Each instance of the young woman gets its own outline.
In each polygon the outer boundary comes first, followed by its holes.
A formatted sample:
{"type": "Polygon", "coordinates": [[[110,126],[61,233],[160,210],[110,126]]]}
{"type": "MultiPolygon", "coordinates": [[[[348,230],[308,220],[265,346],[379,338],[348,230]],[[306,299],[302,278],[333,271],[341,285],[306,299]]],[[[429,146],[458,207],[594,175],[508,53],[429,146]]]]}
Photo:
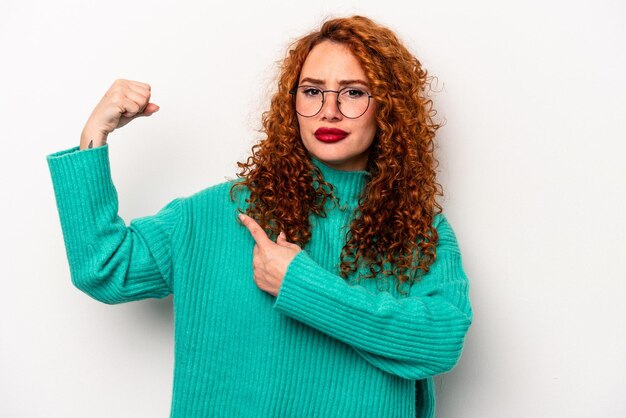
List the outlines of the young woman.
{"type": "Polygon", "coordinates": [[[426,97],[427,73],[390,30],[363,16],[327,20],[320,29],[297,40],[287,52],[269,111],[263,114],[264,139],[257,144],[235,180],[220,183],[187,197],[175,199],[155,215],[132,220],[128,228],[118,216],[117,194],[110,176],[107,135],[137,117],[152,115],[159,107],[150,101],[150,85],[117,79],[94,110],[83,130],[80,145],[48,156],[73,283],[84,292],[108,304],[174,294],[175,332],[175,366],[171,417],[429,417],[434,415],[433,375],[450,371],[459,359],[472,316],[467,281],[455,235],[435,198],[442,193],[436,180],[435,133],[439,126],[432,121],[432,102],[426,97]]]}

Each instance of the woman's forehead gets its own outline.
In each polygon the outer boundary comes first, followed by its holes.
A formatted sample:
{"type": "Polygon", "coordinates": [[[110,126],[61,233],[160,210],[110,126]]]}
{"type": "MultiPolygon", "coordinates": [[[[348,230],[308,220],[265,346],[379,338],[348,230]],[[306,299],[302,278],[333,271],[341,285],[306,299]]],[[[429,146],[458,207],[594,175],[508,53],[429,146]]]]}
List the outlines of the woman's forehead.
{"type": "Polygon", "coordinates": [[[314,84],[326,84],[333,83],[338,85],[349,84],[356,81],[367,86],[367,78],[358,60],[348,47],[339,43],[327,41],[323,42],[315,46],[309,53],[303,65],[300,77],[300,83],[307,79],[314,84]]]}
{"type": "MultiPolygon", "coordinates": [[[[345,79],[341,80],[334,81],[340,86],[355,85],[360,85],[367,86],[368,84],[366,80],[360,79],[345,79]]],[[[303,77],[300,81],[301,84],[322,85],[326,85],[327,81],[322,79],[318,79],[310,77],[303,77]]]]}

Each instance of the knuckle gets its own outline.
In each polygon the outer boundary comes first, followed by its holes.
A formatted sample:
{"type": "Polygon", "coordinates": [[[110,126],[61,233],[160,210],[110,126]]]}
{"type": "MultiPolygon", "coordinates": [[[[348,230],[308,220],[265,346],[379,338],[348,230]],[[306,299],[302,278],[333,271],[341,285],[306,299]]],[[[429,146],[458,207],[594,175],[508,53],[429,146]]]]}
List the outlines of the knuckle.
{"type": "Polygon", "coordinates": [[[110,99],[111,103],[116,104],[116,105],[120,104],[122,100],[121,95],[117,92],[113,92],[112,94],[111,92],[110,99]]]}

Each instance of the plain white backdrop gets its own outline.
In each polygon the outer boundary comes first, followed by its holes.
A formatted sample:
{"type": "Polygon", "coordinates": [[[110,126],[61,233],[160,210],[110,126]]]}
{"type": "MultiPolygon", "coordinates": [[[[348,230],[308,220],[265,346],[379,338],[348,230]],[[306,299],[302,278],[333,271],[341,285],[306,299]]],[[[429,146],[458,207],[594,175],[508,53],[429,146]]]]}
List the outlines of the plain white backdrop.
{"type": "Polygon", "coordinates": [[[363,14],[393,29],[436,79],[434,103],[445,126],[439,132],[440,181],[445,190],[444,210],[457,234],[471,288],[475,316],[459,366],[436,380],[438,417],[626,417],[626,286],[625,282],[626,124],[626,5],[619,0],[505,3],[500,1],[447,2],[397,1],[209,3],[205,2],[149,0],[94,2],[61,0],[55,2],[4,0],[0,4],[0,103],[2,200],[0,338],[0,417],[164,417],[169,414],[173,360],[172,298],[108,306],[91,299],[72,286],[45,155],[78,145],[81,129],[95,105],[116,78],[139,80],[152,85],[152,100],[162,108],[151,118],[141,118],[109,136],[112,173],[119,194],[120,215],[128,224],[132,218],[155,213],[168,202],[236,175],[236,161],[244,159],[259,136],[260,114],[267,106],[279,62],[291,40],[319,26],[323,18],[363,14]]]}

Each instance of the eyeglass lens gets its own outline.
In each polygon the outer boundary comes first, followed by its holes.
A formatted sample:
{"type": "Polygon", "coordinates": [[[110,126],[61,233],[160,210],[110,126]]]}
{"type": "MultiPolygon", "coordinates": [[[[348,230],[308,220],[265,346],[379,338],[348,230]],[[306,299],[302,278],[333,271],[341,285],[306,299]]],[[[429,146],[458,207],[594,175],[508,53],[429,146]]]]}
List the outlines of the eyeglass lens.
{"type": "Polygon", "coordinates": [[[369,105],[369,97],[368,93],[358,88],[352,87],[345,87],[338,92],[331,90],[324,91],[319,88],[311,86],[299,86],[296,91],[295,107],[297,112],[304,117],[310,117],[316,115],[322,109],[325,97],[329,92],[336,94],[337,105],[341,113],[348,118],[356,118],[365,113],[369,105]]]}

